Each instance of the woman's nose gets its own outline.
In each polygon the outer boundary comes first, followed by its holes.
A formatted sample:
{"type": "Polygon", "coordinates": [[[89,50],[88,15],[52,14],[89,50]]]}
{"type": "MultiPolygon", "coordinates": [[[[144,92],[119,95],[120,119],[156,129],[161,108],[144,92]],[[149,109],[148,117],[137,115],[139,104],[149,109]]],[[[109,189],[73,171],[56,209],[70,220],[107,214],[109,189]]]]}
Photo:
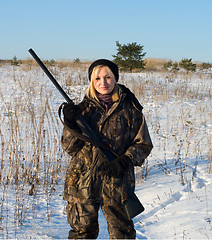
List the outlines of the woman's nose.
{"type": "Polygon", "coordinates": [[[104,86],[106,83],[106,78],[102,77],[101,82],[104,86]]]}

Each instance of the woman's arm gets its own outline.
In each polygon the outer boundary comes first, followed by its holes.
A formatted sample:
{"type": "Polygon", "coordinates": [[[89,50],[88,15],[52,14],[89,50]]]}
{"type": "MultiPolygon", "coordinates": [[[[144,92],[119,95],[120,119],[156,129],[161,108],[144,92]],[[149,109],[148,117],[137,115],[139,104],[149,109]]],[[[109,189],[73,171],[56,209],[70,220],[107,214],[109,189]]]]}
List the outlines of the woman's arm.
{"type": "Polygon", "coordinates": [[[132,162],[133,162],[134,166],[141,166],[149,155],[153,147],[152,141],[151,140],[146,122],[144,117],[142,113],[142,121],[138,132],[137,133],[137,134],[129,148],[127,150],[125,154],[126,155],[131,158],[132,162]]]}

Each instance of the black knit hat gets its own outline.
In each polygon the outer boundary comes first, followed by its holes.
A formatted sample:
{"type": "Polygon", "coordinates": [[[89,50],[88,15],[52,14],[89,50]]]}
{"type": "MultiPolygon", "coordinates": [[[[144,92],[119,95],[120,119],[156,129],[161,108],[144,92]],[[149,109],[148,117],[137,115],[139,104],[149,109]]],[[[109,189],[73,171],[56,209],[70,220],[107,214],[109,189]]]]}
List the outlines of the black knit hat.
{"type": "Polygon", "coordinates": [[[91,80],[91,76],[92,72],[95,67],[100,65],[109,67],[110,69],[113,73],[117,82],[118,82],[119,77],[119,73],[118,66],[116,64],[109,60],[105,59],[100,59],[95,61],[90,65],[90,66],[88,70],[89,81],[91,80]]]}

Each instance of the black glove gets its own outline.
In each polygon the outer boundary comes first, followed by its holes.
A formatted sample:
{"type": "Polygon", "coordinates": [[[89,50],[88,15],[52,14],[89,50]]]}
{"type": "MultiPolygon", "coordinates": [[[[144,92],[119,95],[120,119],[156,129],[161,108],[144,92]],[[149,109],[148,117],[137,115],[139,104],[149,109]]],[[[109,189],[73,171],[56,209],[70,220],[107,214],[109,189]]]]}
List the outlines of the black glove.
{"type": "Polygon", "coordinates": [[[110,162],[105,163],[102,169],[103,174],[107,175],[108,176],[118,177],[124,173],[129,167],[132,162],[130,158],[128,156],[124,155],[121,156],[110,162]]]}
{"type": "Polygon", "coordinates": [[[71,128],[76,128],[77,126],[76,121],[75,123],[74,117],[80,112],[80,108],[76,105],[72,103],[64,103],[63,112],[64,116],[64,120],[65,124],[66,124],[71,128]]]}

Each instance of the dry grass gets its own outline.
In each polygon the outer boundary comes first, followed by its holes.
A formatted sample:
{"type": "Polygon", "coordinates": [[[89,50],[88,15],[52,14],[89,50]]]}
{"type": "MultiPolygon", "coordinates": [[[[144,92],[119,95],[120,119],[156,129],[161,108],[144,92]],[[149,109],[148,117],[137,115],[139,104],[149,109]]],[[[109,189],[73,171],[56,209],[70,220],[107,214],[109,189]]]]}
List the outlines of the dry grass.
{"type": "Polygon", "coordinates": [[[167,59],[163,59],[149,58],[150,59],[146,59],[146,63],[145,70],[148,71],[157,71],[163,69],[163,65],[168,61],[167,59]]]}
{"type": "Polygon", "coordinates": [[[212,158],[210,125],[211,113],[211,87],[210,83],[212,75],[203,75],[179,73],[162,73],[164,72],[151,73],[145,72],[139,75],[130,74],[122,75],[120,82],[125,84],[133,91],[144,107],[144,113],[148,123],[153,141],[157,143],[154,148],[151,156],[142,169],[141,178],[146,177],[152,167],[156,167],[153,163],[157,162],[157,164],[165,173],[169,173],[173,163],[182,184],[188,184],[194,177],[198,163],[203,159],[208,163],[207,172],[211,173],[211,162],[212,158]]]}
{"type": "MultiPolygon", "coordinates": [[[[74,70],[76,70],[87,71],[87,70],[89,66],[92,62],[87,60],[83,60],[78,63],[75,63],[75,61],[67,60],[56,60],[58,61],[51,60],[45,61],[47,60],[43,60],[43,61],[48,67],[53,66],[55,66],[63,70],[63,69],[68,68],[74,70]]],[[[165,59],[150,58],[146,59],[145,60],[146,64],[145,69],[145,71],[157,71],[163,69],[163,65],[169,60],[165,59]]],[[[33,59],[29,58],[24,60],[18,60],[21,62],[20,67],[23,71],[30,71],[32,68],[33,67],[37,65],[37,64],[33,59]]],[[[10,64],[10,60],[1,60],[0,64],[2,65],[6,64],[10,64]]],[[[140,70],[134,70],[134,72],[138,72],[140,70]]]]}
{"type": "MultiPolygon", "coordinates": [[[[43,58],[43,62],[49,67],[55,66],[56,67],[62,70],[66,69],[67,68],[73,70],[83,71],[87,71],[88,68],[92,61],[79,59],[71,60],[64,59],[58,60],[55,61],[54,59],[50,60],[44,60],[43,58]]],[[[168,61],[172,61],[170,59],[154,58],[147,58],[143,60],[146,62],[145,69],[141,70],[142,69],[134,69],[133,71],[134,73],[142,71],[148,71],[146,72],[153,71],[165,71],[164,66],[168,61]]],[[[37,64],[32,58],[28,58],[24,60],[17,60],[19,64],[19,67],[24,71],[29,71],[33,68],[31,67],[37,66],[37,64]]],[[[205,67],[210,68],[212,64],[208,63],[199,62],[195,62],[197,68],[202,70],[206,70],[205,67]]],[[[11,60],[1,60],[0,58],[0,66],[7,64],[11,64],[11,60]]],[[[176,71],[173,68],[172,72],[176,71]]]]}
{"type": "MultiPolygon", "coordinates": [[[[13,77],[13,82],[22,94],[15,96],[15,102],[7,102],[4,98],[4,93],[0,91],[0,94],[3,100],[1,125],[0,130],[1,148],[0,153],[1,157],[0,166],[0,181],[6,184],[13,183],[17,184],[21,181],[30,184],[34,184],[41,181],[41,175],[43,180],[44,185],[57,182],[57,174],[60,170],[62,158],[61,156],[63,151],[59,148],[61,132],[56,111],[50,101],[52,94],[52,88],[46,89],[43,84],[39,85],[40,80],[42,73],[40,69],[29,64],[31,67],[28,80],[25,75],[26,70],[22,68],[9,74],[13,77]],[[5,124],[10,126],[7,130],[5,124]],[[60,156],[56,160],[54,156],[60,156]],[[36,104],[32,103],[36,100],[36,104]]],[[[200,82],[196,85],[192,83],[194,74],[182,74],[161,73],[157,75],[158,79],[154,79],[155,75],[152,73],[144,73],[134,78],[134,74],[121,74],[120,83],[127,85],[144,104],[151,102],[155,105],[163,107],[163,116],[159,113],[157,108],[152,111],[148,108],[146,114],[149,122],[151,123],[151,128],[154,133],[166,136],[160,140],[164,143],[160,146],[165,148],[167,139],[171,139],[176,143],[174,154],[176,159],[176,154],[180,152],[181,142],[183,142],[186,159],[190,151],[192,135],[198,134],[198,125],[203,126],[209,118],[210,109],[210,105],[206,104],[203,108],[204,101],[211,98],[211,88],[205,89],[204,80],[211,75],[199,77],[200,82]],[[182,101],[192,102],[195,101],[195,105],[190,104],[186,110],[182,108],[172,112],[169,105],[182,101]],[[161,130],[161,119],[167,122],[165,131],[167,135],[164,135],[164,129],[161,130]],[[193,116],[199,116],[197,119],[191,118],[191,111],[193,116]],[[193,111],[188,109],[195,107],[193,111]],[[174,114],[170,116],[169,111],[174,114]],[[202,122],[198,122],[200,118],[202,122]]],[[[66,92],[71,93],[73,90],[72,86],[79,85],[83,86],[88,83],[86,73],[79,71],[74,71],[67,68],[62,70],[57,66],[49,67],[56,78],[60,80],[66,87],[66,92]]],[[[192,147],[199,151],[198,142],[192,147]]],[[[209,145],[211,140],[208,135],[206,140],[209,145]]],[[[78,93],[81,99],[84,93],[78,93]]],[[[210,152],[207,156],[211,156],[210,152]]],[[[79,100],[73,99],[77,102],[79,100]]]]}
{"type": "MultiPolygon", "coordinates": [[[[29,61],[17,67],[8,67],[4,69],[4,76],[0,76],[2,84],[5,78],[10,78],[10,96],[6,96],[4,90],[0,90],[1,107],[0,126],[0,185],[2,190],[0,204],[0,223],[9,221],[5,209],[7,205],[7,192],[13,188],[15,193],[15,205],[19,208],[14,207],[14,226],[22,224],[30,208],[35,208],[38,188],[42,189],[46,193],[47,213],[48,218],[48,206],[49,196],[57,184],[64,181],[65,170],[68,164],[69,158],[62,150],[60,140],[62,132],[62,126],[59,122],[57,112],[58,104],[64,100],[55,93],[54,87],[48,81],[39,67],[34,65],[34,61],[29,61]]],[[[140,180],[147,177],[152,167],[159,167],[165,174],[169,174],[174,164],[176,173],[182,184],[189,184],[195,176],[196,170],[199,163],[203,158],[208,164],[207,172],[211,172],[211,136],[209,132],[208,122],[211,117],[211,88],[206,83],[212,75],[199,75],[194,85],[193,82],[197,75],[193,74],[144,72],[139,75],[131,74],[121,74],[120,81],[130,88],[144,106],[144,112],[150,131],[154,146],[153,152],[141,170],[139,168],[140,180]]],[[[82,98],[87,82],[87,74],[74,65],[63,65],[48,66],[51,71],[67,92],[74,96],[77,103],[82,98]]],[[[149,62],[149,69],[153,66],[159,66],[163,61],[153,62],[149,62]]]]}

